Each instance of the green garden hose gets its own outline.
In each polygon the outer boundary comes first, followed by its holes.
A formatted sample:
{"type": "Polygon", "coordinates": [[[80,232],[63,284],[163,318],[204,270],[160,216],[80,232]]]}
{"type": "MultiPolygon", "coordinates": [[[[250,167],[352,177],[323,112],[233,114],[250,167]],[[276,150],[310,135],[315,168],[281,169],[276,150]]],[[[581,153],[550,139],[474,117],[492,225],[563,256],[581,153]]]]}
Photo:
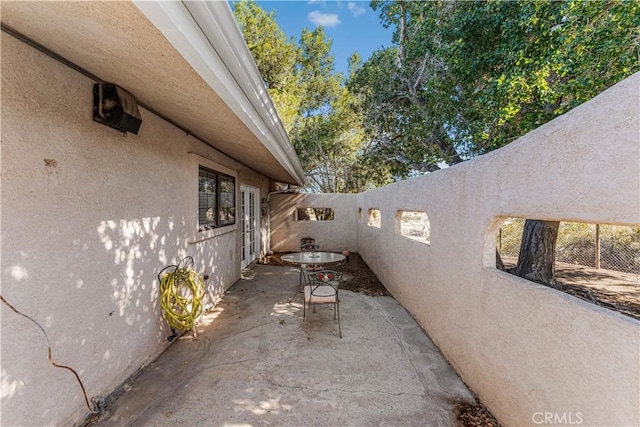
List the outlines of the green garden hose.
{"type": "MultiPolygon", "coordinates": [[[[180,330],[185,331],[193,328],[196,322],[203,313],[203,300],[205,293],[205,288],[203,279],[186,265],[188,262],[193,263],[192,257],[186,257],[176,266],[170,266],[161,271],[161,273],[169,268],[174,267],[173,271],[169,271],[160,277],[160,302],[164,312],[165,317],[175,336],[175,330],[180,330]]],[[[169,340],[173,340],[173,335],[169,340]]]]}

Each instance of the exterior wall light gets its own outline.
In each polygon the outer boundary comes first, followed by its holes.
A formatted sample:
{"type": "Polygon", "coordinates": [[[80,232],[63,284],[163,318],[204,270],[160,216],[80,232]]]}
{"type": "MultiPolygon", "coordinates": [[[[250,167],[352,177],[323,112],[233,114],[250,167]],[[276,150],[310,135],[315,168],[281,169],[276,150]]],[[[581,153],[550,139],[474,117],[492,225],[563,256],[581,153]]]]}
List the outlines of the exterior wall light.
{"type": "Polygon", "coordinates": [[[122,132],[130,132],[137,135],[141,124],[142,120],[135,97],[125,90],[114,84],[106,83],[96,83],[93,87],[93,120],[97,122],[118,130],[122,132]]]}

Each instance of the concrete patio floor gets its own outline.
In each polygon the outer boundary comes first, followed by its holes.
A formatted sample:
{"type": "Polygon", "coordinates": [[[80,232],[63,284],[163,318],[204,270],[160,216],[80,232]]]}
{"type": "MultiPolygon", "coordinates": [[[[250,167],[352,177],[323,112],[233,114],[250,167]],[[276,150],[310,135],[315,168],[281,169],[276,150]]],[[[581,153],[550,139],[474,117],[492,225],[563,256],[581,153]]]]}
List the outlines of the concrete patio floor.
{"type": "Polygon", "coordinates": [[[105,426],[150,426],[184,425],[231,426],[269,425],[306,426],[361,426],[384,425],[420,426],[446,426],[455,424],[454,408],[458,402],[474,403],[474,397],[412,317],[391,297],[374,297],[348,291],[340,291],[340,307],[343,338],[339,338],[332,307],[320,306],[311,318],[311,337],[307,340],[297,268],[258,264],[227,291],[218,306],[204,317],[197,327],[197,337],[188,331],[130,383],[124,385],[124,392],[108,406],[105,415],[92,425],[105,426]]]}

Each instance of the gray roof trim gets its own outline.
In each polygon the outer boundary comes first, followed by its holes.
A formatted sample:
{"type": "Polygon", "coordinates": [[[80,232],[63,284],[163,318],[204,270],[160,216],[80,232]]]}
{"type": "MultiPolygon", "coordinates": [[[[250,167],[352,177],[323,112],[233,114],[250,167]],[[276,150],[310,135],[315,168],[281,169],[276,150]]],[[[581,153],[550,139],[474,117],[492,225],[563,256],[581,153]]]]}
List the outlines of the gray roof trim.
{"type": "Polygon", "coordinates": [[[278,161],[298,185],[304,185],[305,177],[300,161],[288,137],[250,52],[235,21],[227,1],[199,2],[191,1],[133,0],[135,5],[166,38],[200,76],[224,101],[265,147],[278,161]]]}

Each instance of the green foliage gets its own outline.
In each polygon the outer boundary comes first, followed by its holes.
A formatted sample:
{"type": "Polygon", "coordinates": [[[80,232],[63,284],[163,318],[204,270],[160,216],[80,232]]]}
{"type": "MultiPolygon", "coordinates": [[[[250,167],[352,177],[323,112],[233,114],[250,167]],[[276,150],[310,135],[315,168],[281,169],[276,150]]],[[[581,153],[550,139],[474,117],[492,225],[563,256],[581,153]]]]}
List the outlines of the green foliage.
{"type": "Polygon", "coordinates": [[[298,83],[304,94],[301,106],[301,114],[308,114],[316,110],[327,108],[336,100],[342,77],[334,72],[335,60],[331,52],[332,41],[327,37],[322,27],[318,27],[311,31],[306,28],[302,30],[299,45],[300,46],[296,69],[298,77],[298,83]]]}
{"type": "Polygon", "coordinates": [[[335,73],[330,41],[321,27],[303,30],[298,41],[287,38],[277,24],[273,13],[268,14],[252,0],[242,0],[235,4],[234,12],[280,116],[307,172],[310,191],[355,192],[414,174],[437,170],[444,164],[454,164],[505,145],[553,118],[566,112],[640,69],[640,2],[619,0],[459,1],[373,1],[370,6],[379,12],[382,25],[395,27],[394,46],[376,51],[365,63],[356,55],[351,58],[348,77],[335,73]]]}
{"type": "Polygon", "coordinates": [[[593,97],[608,87],[638,70],[640,7],[637,2],[605,1],[565,1],[507,2],[458,2],[452,14],[452,25],[445,31],[443,39],[449,56],[456,59],[454,65],[449,68],[459,91],[467,102],[461,103],[460,111],[472,120],[454,122],[472,141],[471,154],[480,154],[504,145],[593,97]]]}
{"type": "Polygon", "coordinates": [[[285,87],[290,79],[291,72],[296,62],[297,52],[297,47],[294,40],[288,40],[285,34],[275,21],[275,16],[273,12],[268,14],[252,0],[244,0],[234,4],[234,15],[240,29],[265,82],[269,89],[277,89],[285,87]]]}
{"type": "Polygon", "coordinates": [[[372,7],[379,12],[382,25],[395,27],[394,46],[377,52],[357,70],[348,87],[361,99],[366,135],[372,140],[372,154],[391,163],[396,174],[404,177],[411,171],[434,170],[439,162],[451,164],[500,147],[595,96],[603,90],[640,69],[640,2],[619,0],[597,1],[503,1],[434,1],[430,2],[372,1],[372,7]]]}
{"type": "MultiPolygon", "coordinates": [[[[366,155],[363,130],[358,98],[345,88],[343,75],[335,72],[334,58],[331,54],[331,43],[321,26],[311,30],[303,29],[298,42],[287,39],[277,24],[273,13],[268,14],[252,0],[242,0],[234,5],[234,13],[259,69],[269,89],[269,93],[305,169],[307,177],[307,190],[319,192],[356,192],[390,182],[386,165],[371,165],[366,155]]],[[[358,66],[361,61],[357,54],[351,57],[352,68],[358,66]]]]}
{"type": "Polygon", "coordinates": [[[298,56],[298,47],[294,39],[288,39],[276,22],[274,13],[267,13],[252,0],[243,0],[234,4],[234,16],[268,89],[270,95],[286,130],[290,131],[299,112],[302,94],[298,86],[298,80],[293,72],[298,56]]]}
{"type": "Polygon", "coordinates": [[[508,218],[502,225],[499,232],[496,237],[496,246],[501,256],[506,257],[518,257],[525,223],[525,219],[521,218],[508,218]]]}

